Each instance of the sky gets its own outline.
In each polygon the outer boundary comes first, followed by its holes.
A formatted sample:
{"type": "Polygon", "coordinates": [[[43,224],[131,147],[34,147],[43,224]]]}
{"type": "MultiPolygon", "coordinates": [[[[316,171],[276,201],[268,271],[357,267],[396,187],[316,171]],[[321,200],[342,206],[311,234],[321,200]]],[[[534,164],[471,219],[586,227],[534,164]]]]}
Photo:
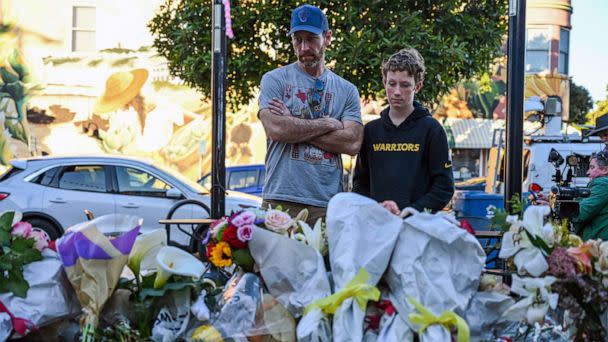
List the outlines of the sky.
{"type": "Polygon", "coordinates": [[[576,84],[583,86],[588,89],[594,101],[594,107],[596,101],[603,100],[608,96],[606,89],[608,82],[608,40],[605,35],[606,29],[606,19],[608,16],[608,0],[572,0],[573,12],[571,18],[572,27],[570,41],[570,75],[576,84]]]}

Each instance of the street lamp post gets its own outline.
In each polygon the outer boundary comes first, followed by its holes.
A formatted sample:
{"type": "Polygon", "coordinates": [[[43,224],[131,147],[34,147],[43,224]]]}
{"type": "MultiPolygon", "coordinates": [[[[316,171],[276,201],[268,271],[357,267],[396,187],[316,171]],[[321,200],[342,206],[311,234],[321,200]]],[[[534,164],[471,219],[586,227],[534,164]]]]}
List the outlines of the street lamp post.
{"type": "Polygon", "coordinates": [[[211,203],[211,217],[217,219],[225,215],[225,138],[226,96],[227,51],[226,24],[224,14],[224,6],[222,0],[214,0],[212,11],[212,46],[213,50],[212,61],[211,94],[212,92],[212,162],[211,203]]]}
{"type": "Polygon", "coordinates": [[[523,169],[522,165],[523,143],[523,118],[525,51],[525,24],[526,0],[509,0],[508,50],[507,83],[507,103],[505,165],[505,192],[504,201],[505,209],[511,213],[512,209],[509,201],[516,195],[521,197],[522,193],[522,179],[523,169]]]}

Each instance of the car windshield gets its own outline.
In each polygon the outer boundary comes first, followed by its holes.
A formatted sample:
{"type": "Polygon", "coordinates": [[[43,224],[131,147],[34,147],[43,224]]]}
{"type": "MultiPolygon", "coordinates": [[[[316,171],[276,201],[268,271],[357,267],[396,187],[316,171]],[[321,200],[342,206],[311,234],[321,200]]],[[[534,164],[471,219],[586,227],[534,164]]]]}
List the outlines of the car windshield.
{"type": "Polygon", "coordinates": [[[194,191],[201,194],[209,194],[209,191],[199,184],[181,174],[173,169],[154,163],[153,165],[164,172],[169,174],[177,179],[184,184],[189,187],[194,191]]]}

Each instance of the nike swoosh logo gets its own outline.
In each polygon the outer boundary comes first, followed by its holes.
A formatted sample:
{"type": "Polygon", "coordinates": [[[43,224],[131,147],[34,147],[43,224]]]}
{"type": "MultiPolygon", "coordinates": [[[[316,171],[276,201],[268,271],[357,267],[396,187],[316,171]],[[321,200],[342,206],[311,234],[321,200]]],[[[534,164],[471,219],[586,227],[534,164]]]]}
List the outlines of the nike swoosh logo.
{"type": "Polygon", "coordinates": [[[444,169],[445,167],[446,169],[452,167],[452,164],[450,163],[445,163],[444,165],[444,169]]]}

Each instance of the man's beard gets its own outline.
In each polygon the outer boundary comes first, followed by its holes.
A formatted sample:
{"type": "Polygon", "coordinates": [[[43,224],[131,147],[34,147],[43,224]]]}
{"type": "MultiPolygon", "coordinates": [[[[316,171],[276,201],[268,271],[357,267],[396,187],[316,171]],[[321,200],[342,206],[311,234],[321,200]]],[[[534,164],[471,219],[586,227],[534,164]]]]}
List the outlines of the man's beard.
{"type": "Polygon", "coordinates": [[[324,59],[324,50],[323,50],[318,54],[311,54],[304,56],[300,57],[299,60],[304,66],[308,68],[315,67],[324,59]],[[312,60],[308,59],[305,60],[304,57],[314,57],[312,60]]]}

